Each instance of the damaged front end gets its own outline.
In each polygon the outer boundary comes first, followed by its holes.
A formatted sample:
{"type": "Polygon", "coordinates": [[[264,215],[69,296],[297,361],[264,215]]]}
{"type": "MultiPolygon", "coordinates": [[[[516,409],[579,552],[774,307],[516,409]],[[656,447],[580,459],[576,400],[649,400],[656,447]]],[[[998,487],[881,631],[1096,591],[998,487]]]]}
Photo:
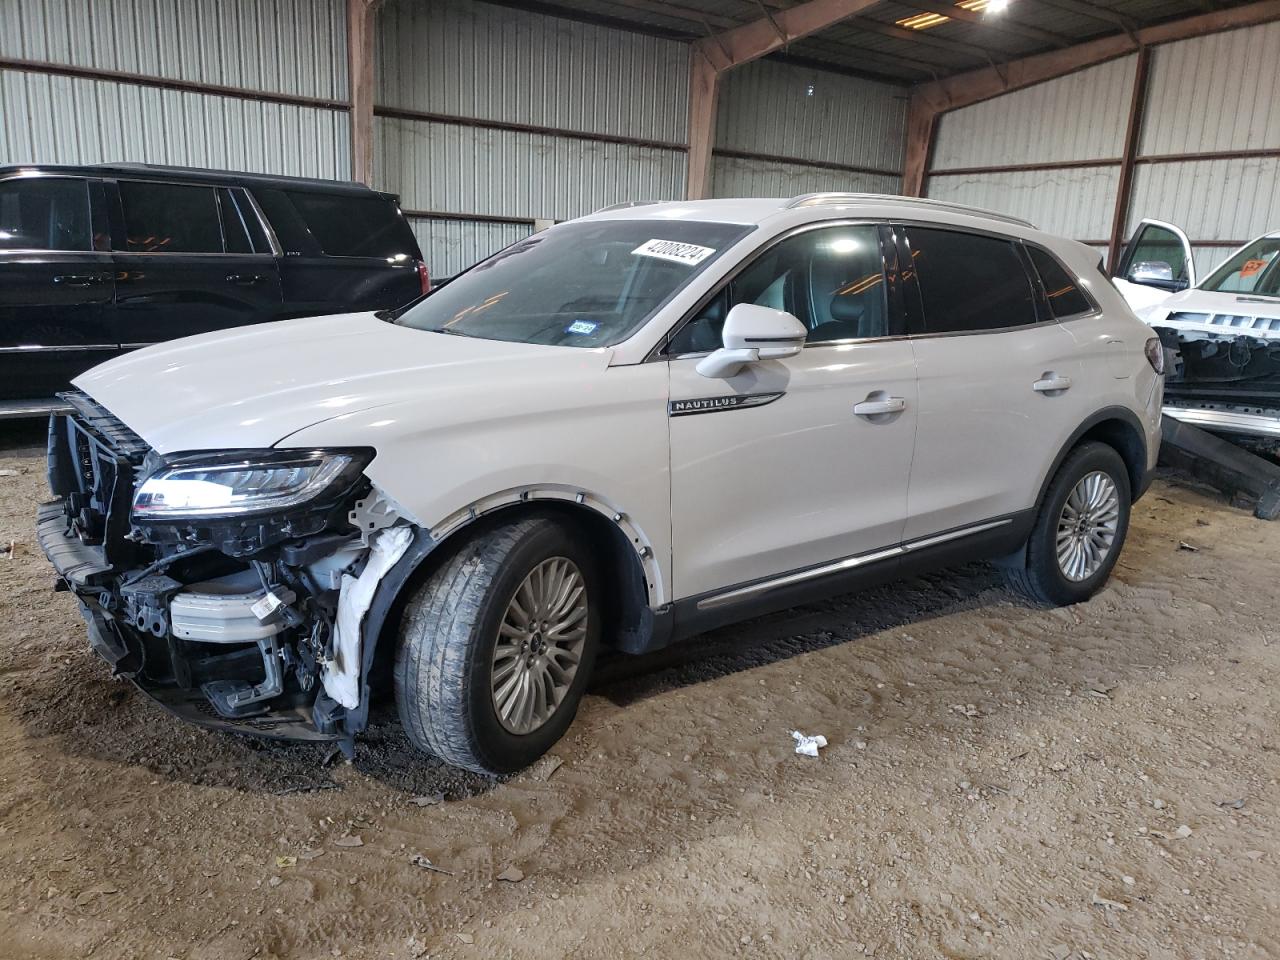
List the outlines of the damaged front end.
{"type": "Polygon", "coordinates": [[[101,405],[83,393],[63,394],[74,412],[51,418],[48,453],[50,487],[57,499],[38,508],[38,537],[59,575],[58,587],[77,594],[93,647],[121,674],[178,716],[202,724],[284,738],[340,741],[347,750],[368,721],[370,668],[378,629],[407,571],[430,546],[425,531],[401,521],[394,507],[362,473],[374,454],[368,450],[258,450],[161,457],[101,405]]]}
{"type": "Polygon", "coordinates": [[[1274,454],[1280,449],[1280,319],[1250,315],[1194,314],[1170,313],[1165,324],[1154,326],[1171,359],[1166,371],[1164,413],[1180,421],[1228,436],[1259,452],[1274,454]]]}

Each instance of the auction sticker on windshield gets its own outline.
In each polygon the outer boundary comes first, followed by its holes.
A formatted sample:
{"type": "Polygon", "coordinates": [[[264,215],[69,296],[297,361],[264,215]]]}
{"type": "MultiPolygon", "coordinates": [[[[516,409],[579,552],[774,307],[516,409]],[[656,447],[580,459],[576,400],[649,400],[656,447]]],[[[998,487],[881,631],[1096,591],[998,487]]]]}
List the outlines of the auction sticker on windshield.
{"type": "Polygon", "coordinates": [[[714,253],[715,249],[693,244],[659,239],[650,239],[632,251],[633,255],[647,256],[692,265],[696,265],[714,253]]]}

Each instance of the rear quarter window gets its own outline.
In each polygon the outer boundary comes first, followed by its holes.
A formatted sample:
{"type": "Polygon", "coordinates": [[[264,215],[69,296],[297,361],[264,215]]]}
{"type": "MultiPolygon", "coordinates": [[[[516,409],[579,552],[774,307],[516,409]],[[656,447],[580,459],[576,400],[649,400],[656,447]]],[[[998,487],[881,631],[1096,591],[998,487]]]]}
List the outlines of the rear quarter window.
{"type": "Polygon", "coordinates": [[[1033,246],[1026,246],[1029,256],[1040,278],[1053,314],[1055,318],[1062,318],[1087,312],[1093,309],[1092,305],[1065,268],[1051,255],[1045,251],[1033,246]]]}
{"type": "Polygon", "coordinates": [[[324,255],[340,257],[420,259],[417,243],[407,223],[393,202],[384,198],[334,195],[303,191],[282,191],[324,255]]]}

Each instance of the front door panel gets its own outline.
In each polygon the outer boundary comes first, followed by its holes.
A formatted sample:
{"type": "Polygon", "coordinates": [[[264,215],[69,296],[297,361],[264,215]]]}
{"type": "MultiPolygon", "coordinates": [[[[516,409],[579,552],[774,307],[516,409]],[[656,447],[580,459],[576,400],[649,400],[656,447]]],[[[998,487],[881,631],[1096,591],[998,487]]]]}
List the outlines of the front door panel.
{"type": "Polygon", "coordinates": [[[671,361],[672,520],[674,596],[679,599],[894,545],[901,540],[906,508],[906,486],[915,434],[916,385],[912,348],[905,339],[811,346],[787,361],[754,364],[729,380],[711,380],[696,373],[696,358],[671,361]],[[854,405],[878,393],[903,399],[903,412],[869,417],[855,415],[854,405]]]}
{"type": "Polygon", "coordinates": [[[100,184],[95,180],[72,177],[18,176],[0,180],[0,401],[48,400],[58,391],[69,389],[71,378],[114,355],[118,349],[110,318],[114,284],[100,184]]]}
{"type": "Polygon", "coordinates": [[[47,399],[58,391],[70,389],[70,379],[117,353],[117,344],[109,317],[113,288],[111,256],[104,253],[45,252],[25,254],[0,252],[0,400],[47,399]]]}

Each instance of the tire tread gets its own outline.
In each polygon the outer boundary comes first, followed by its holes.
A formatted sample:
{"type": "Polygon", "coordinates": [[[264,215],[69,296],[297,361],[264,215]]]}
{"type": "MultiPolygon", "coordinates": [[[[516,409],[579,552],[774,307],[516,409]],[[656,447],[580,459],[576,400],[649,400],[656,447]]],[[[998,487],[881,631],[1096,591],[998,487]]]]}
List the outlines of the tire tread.
{"type": "Polygon", "coordinates": [[[399,714],[406,734],[414,745],[453,765],[488,773],[492,767],[468,722],[464,694],[470,683],[468,652],[481,606],[499,569],[518,544],[548,520],[526,519],[495,529],[466,543],[419,587],[407,605],[396,650],[394,680],[399,714]]]}
{"type": "Polygon", "coordinates": [[[1123,546],[1128,524],[1126,500],[1130,495],[1128,473],[1120,453],[1108,444],[1098,441],[1088,441],[1074,448],[1063,461],[1046,491],[1039,513],[1027,542],[1025,563],[1006,570],[1008,582],[1015,591],[1037,605],[1059,606],[1081,601],[1085,596],[1068,596],[1050,574],[1057,569],[1057,558],[1053,546],[1057,517],[1050,508],[1066,478],[1071,477],[1083,461],[1100,456],[1113,460],[1120,468],[1114,472],[1122,503],[1123,523],[1110,562],[1113,566],[1123,546]],[[1051,524],[1055,531],[1047,530],[1051,524]]]}

